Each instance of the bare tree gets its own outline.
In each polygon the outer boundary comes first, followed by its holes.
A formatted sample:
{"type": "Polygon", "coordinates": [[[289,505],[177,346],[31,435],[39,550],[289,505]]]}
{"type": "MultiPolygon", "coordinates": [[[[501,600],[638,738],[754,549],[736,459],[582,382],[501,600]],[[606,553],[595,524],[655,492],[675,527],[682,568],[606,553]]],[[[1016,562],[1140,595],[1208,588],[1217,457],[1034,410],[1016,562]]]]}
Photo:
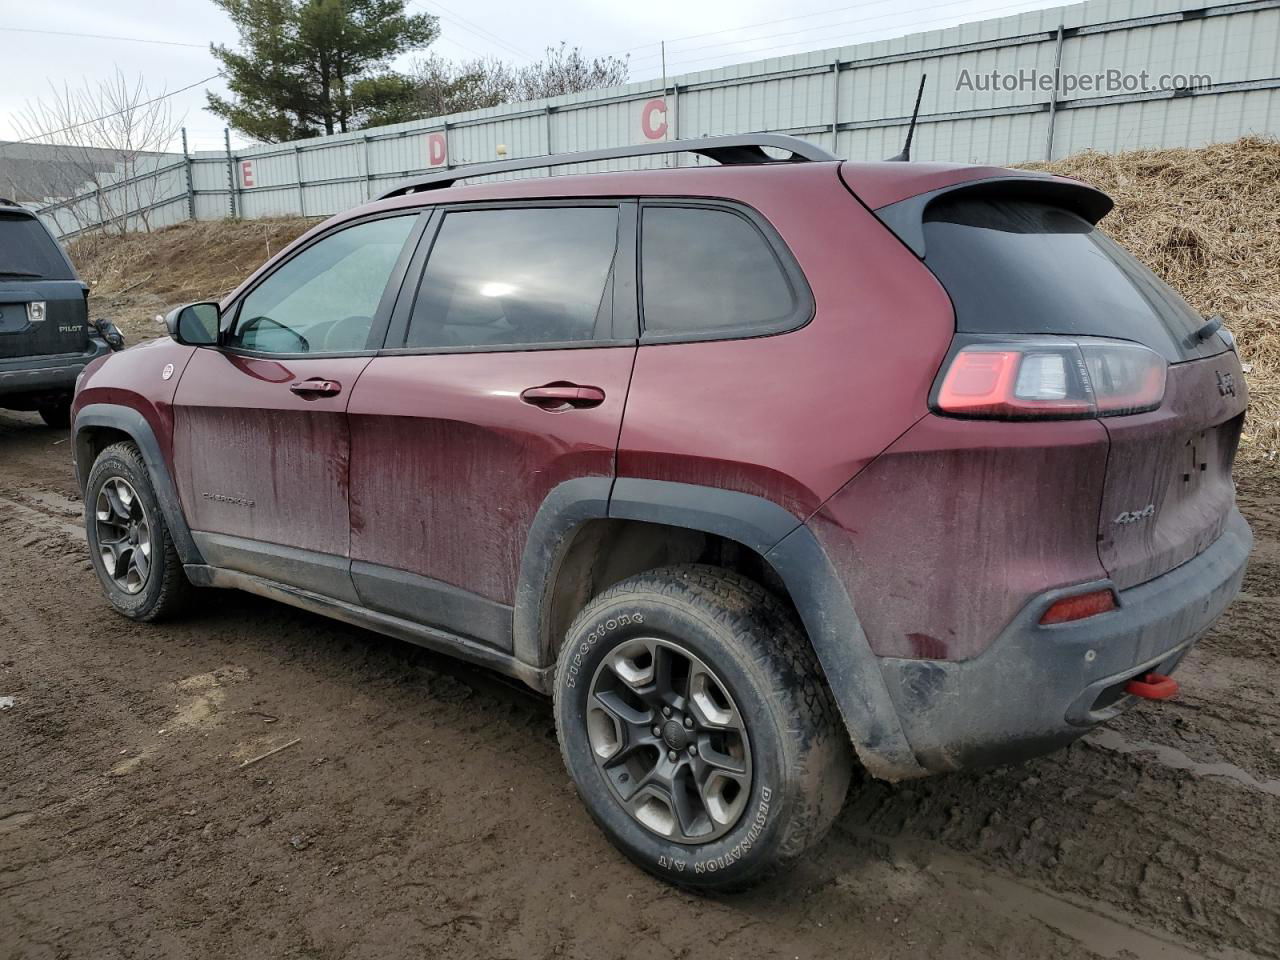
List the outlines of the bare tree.
{"type": "Polygon", "coordinates": [[[551,97],[620,85],[627,81],[629,74],[629,56],[621,58],[610,56],[586,58],[579,47],[569,47],[562,41],[558,47],[547,47],[544,59],[515,71],[515,100],[524,101],[551,97]]]}
{"type": "Polygon", "coordinates": [[[40,162],[30,165],[27,175],[35,180],[27,188],[52,200],[72,200],[63,207],[81,229],[100,226],[111,232],[123,232],[132,225],[150,231],[150,207],[171,191],[171,178],[154,174],[172,158],[166,154],[178,138],[184,117],[174,115],[168,99],[149,90],[141,77],[131,81],[119,68],[110,79],[59,88],[51,86],[50,95],[28,102],[12,121],[20,142],[10,148],[27,147],[28,156],[37,151],[40,162]]]}
{"type": "Polygon", "coordinates": [[[626,83],[629,72],[629,59],[609,56],[589,58],[578,48],[562,43],[557,47],[548,47],[544,59],[518,68],[493,57],[454,62],[435,55],[416,60],[408,74],[389,72],[366,78],[353,87],[352,100],[366,127],[370,127],[586,91],[626,83]]]}

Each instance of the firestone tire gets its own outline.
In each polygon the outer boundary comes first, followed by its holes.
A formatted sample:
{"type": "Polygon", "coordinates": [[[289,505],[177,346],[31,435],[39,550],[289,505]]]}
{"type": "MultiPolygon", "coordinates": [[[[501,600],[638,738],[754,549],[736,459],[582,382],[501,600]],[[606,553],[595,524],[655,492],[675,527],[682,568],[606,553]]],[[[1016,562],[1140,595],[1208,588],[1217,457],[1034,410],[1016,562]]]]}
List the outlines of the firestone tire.
{"type": "Polygon", "coordinates": [[[91,562],[111,606],[121,615],[137,621],[154,622],[171,618],[186,608],[192,589],[170,535],[140,452],[132,443],[116,443],[104,449],[93,464],[84,493],[86,531],[91,562]],[[137,572],[141,562],[145,561],[145,572],[137,572]],[[113,553],[119,562],[106,559],[113,553]]]}
{"type": "Polygon", "coordinates": [[[564,761],[590,814],[616,846],[641,868],[679,886],[706,891],[740,890],[760,882],[807,851],[826,834],[846,798],[853,761],[847,736],[808,639],[779,600],[750,580],[715,567],[682,564],[627,578],[591,601],[570,626],[557,661],[553,708],[564,761]],[[712,799],[698,783],[698,765],[708,766],[735,763],[736,787],[719,774],[712,799]],[[702,726],[708,711],[725,727],[702,726]],[[712,696],[694,697],[695,683],[712,696]],[[665,674],[674,678],[660,694],[665,674]],[[675,705],[665,716],[661,704],[675,705]]]}

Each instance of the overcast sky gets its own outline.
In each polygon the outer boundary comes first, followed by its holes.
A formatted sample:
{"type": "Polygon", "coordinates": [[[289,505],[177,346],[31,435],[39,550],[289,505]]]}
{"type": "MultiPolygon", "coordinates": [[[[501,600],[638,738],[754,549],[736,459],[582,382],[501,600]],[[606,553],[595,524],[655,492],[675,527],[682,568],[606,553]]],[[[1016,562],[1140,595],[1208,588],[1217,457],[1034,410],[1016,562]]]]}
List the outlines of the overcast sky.
{"type": "MultiPolygon", "coordinates": [[[[565,41],[591,55],[629,55],[633,81],[661,76],[658,40],[667,40],[667,73],[671,76],[760,58],[883,38],[1056,5],[1045,0],[861,0],[793,0],[788,4],[759,0],[650,0],[643,4],[574,0],[532,3],[525,0],[410,0],[409,9],[439,16],[442,36],[430,49],[451,59],[496,56],[518,65],[538,57],[545,47],[565,41]]],[[[219,66],[207,49],[211,40],[235,45],[238,37],[229,19],[209,0],[52,0],[42,3],[1,0],[0,31],[4,52],[0,75],[0,139],[17,138],[16,117],[30,100],[49,96],[49,84],[78,86],[110,76],[118,65],[131,80],[141,76],[152,94],[173,91],[209,77],[219,66]],[[54,35],[31,31],[60,31],[170,42],[165,44],[54,35]]],[[[175,114],[184,115],[193,149],[215,149],[222,144],[222,120],[204,110],[204,89],[226,90],[218,79],[171,98],[175,114]]]]}

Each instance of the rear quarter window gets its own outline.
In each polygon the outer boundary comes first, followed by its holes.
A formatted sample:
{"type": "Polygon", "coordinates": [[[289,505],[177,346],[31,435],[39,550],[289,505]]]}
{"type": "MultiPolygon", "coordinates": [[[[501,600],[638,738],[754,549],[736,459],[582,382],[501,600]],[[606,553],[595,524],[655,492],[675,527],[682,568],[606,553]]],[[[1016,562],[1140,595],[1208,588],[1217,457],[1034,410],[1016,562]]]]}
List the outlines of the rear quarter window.
{"type": "Polygon", "coordinates": [[[71,280],[76,279],[55,240],[35,218],[23,215],[0,214],[0,279],[8,280],[26,278],[32,279],[71,280]]]}
{"type": "Polygon", "coordinates": [[[795,270],[789,271],[770,240],[750,218],[731,209],[656,205],[643,208],[641,235],[641,278],[645,340],[715,338],[755,335],[789,329],[805,322],[808,311],[795,270]]]}

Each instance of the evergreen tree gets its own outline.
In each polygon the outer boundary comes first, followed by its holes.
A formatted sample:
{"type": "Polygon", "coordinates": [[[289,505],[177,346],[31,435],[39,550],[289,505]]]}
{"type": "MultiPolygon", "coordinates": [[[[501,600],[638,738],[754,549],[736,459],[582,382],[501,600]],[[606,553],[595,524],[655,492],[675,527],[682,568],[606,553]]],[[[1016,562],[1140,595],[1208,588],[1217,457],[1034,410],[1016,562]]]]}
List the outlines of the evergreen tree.
{"type": "Polygon", "coordinates": [[[258,141],[275,142],[346,131],[359,124],[360,104],[352,99],[353,88],[374,77],[387,77],[389,60],[400,54],[427,47],[439,34],[437,19],[429,14],[406,14],[406,0],[212,0],[229,15],[239,31],[242,51],[214,43],[212,53],[223,65],[233,99],[207,92],[208,108],[246,136],[258,141]]]}

